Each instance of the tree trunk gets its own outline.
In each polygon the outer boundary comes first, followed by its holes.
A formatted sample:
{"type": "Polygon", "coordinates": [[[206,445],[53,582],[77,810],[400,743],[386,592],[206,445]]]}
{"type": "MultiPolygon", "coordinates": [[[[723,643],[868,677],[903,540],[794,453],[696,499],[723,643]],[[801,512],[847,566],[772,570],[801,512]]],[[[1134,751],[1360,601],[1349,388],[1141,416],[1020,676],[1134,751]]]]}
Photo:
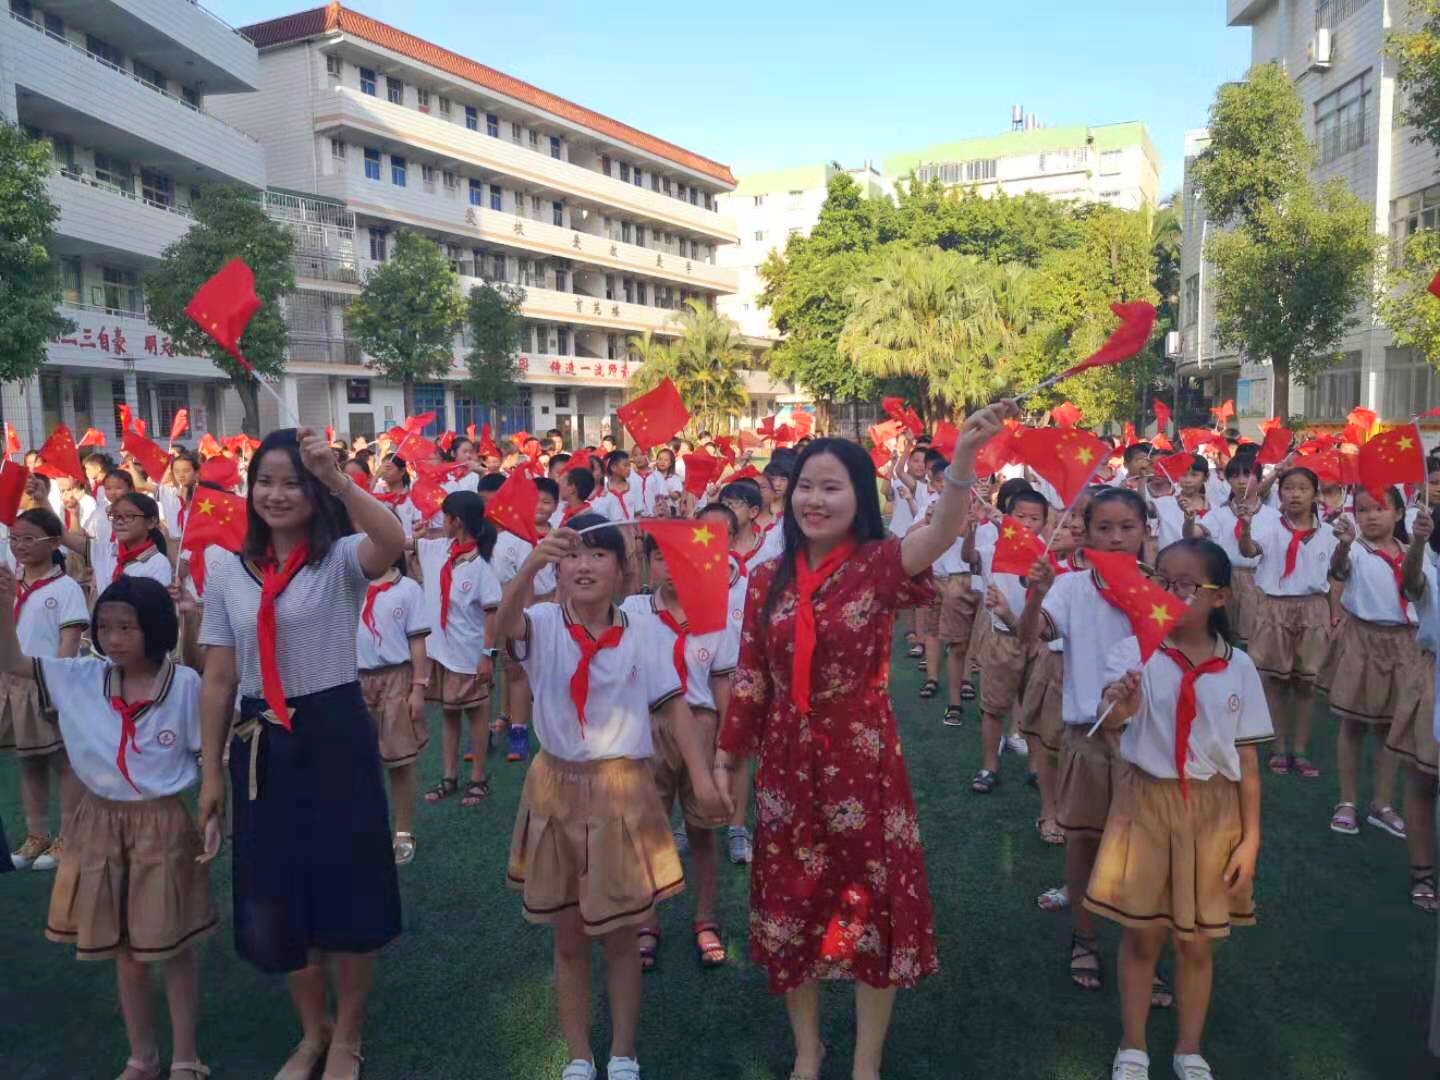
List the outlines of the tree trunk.
{"type": "Polygon", "coordinates": [[[402,380],[402,400],[405,418],[415,415],[415,381],[413,376],[404,376],[402,380]]]}
{"type": "MultiPolygon", "coordinates": [[[[257,438],[261,437],[261,427],[258,404],[258,386],[255,380],[244,375],[232,378],[231,382],[241,400],[243,411],[242,428],[245,434],[257,438]]],[[[211,423],[212,427],[218,426],[212,418],[211,423]]]]}
{"type": "Polygon", "coordinates": [[[1272,415],[1281,418],[1282,422],[1287,422],[1290,415],[1289,386],[1289,359],[1272,358],[1273,391],[1272,396],[1272,415]]]}

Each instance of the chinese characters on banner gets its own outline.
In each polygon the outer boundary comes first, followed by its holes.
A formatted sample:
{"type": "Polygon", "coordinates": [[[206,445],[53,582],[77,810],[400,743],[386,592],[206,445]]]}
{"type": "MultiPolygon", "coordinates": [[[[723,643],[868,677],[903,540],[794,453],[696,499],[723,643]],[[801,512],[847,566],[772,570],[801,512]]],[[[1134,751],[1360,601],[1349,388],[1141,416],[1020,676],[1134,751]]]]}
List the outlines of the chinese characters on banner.
{"type": "Polygon", "coordinates": [[[88,326],[78,327],[72,335],[59,336],[50,338],[51,344],[88,349],[118,357],[156,356],[173,357],[177,354],[170,337],[156,333],[146,333],[138,348],[127,338],[122,327],[102,325],[98,327],[88,326]]]}

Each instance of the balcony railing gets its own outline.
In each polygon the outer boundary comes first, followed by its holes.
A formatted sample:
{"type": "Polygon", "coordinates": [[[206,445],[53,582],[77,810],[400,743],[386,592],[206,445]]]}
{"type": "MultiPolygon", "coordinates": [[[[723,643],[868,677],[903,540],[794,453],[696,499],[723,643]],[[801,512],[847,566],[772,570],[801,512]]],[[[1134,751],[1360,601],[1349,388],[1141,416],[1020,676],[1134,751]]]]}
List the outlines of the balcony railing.
{"type": "Polygon", "coordinates": [[[69,167],[62,167],[56,170],[59,176],[83,185],[123,197],[132,201],[139,202],[155,209],[172,213],[188,218],[193,216],[188,208],[181,207],[174,203],[166,203],[100,179],[83,171],[69,167]]]}
{"type": "Polygon", "coordinates": [[[258,146],[258,142],[252,137],[211,114],[198,104],[176,95],[161,87],[142,78],[134,72],[108,59],[90,51],[83,46],[49,30],[40,24],[24,17],[12,10],[9,15],[15,21],[101,65],[130,79],[142,86],[200,115],[258,146]]]}

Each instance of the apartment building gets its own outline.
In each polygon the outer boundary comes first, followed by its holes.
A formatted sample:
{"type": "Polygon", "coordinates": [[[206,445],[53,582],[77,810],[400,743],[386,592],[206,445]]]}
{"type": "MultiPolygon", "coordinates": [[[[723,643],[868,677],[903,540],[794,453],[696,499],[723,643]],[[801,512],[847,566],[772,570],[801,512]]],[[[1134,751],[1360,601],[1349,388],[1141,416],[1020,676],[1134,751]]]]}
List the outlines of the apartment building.
{"type": "MultiPolygon", "coordinates": [[[[1387,237],[1394,254],[1416,230],[1440,227],[1440,189],[1435,148],[1412,142],[1415,130],[1399,124],[1394,59],[1384,52],[1386,34],[1408,16],[1403,0],[1227,0],[1227,25],[1251,30],[1251,64],[1275,62],[1283,66],[1299,91],[1319,159],[1311,176],[1320,183],[1338,176],[1373,209],[1376,232],[1387,237]]],[[[1318,422],[1338,422],[1358,403],[1389,419],[1404,419],[1440,404],[1440,376],[1409,348],[1397,348],[1388,330],[1374,320],[1367,304],[1359,327],[1341,341],[1342,361],[1307,386],[1295,381],[1290,390],[1290,412],[1318,422]]],[[[1216,399],[1235,398],[1238,416],[1251,422],[1271,415],[1274,373],[1268,366],[1219,348],[1215,341],[1213,296],[1208,284],[1212,269],[1202,260],[1203,241],[1218,227],[1205,219],[1188,167],[1207,142],[1205,132],[1190,132],[1186,138],[1185,226],[1182,271],[1180,373],[1216,399]]]]}
{"type": "MultiPolygon", "coordinates": [[[[376,379],[345,330],[345,312],[369,272],[388,258],[398,230],[415,230],[436,239],[448,254],[465,290],[482,280],[514,282],[525,288],[520,399],[498,419],[502,431],[560,428],[576,441],[591,442],[616,426],[613,417],[636,361],[628,339],[648,332],[662,339],[673,335],[676,312],[692,298],[710,306],[734,289],[735,272],[719,264],[718,251],[735,240],[734,224],[720,211],[719,197],[736,186],[727,167],[335,3],[244,28],[259,50],[259,92],[224,104],[224,118],[257,138],[267,151],[270,211],[296,229],[298,293],[287,302],[292,354],[282,389],[302,420],[329,423],[350,434],[371,434],[401,418],[401,390],[376,379]]],[[[459,335],[447,377],[417,387],[417,410],[438,412],[440,426],[454,428],[487,420],[483,407],[463,394],[465,342],[459,335]]]]}
{"type": "Polygon", "coordinates": [[[1137,122],[1092,126],[1075,125],[1046,128],[1016,105],[1010,131],[997,135],[943,143],[885,160],[884,175],[899,180],[913,174],[922,181],[938,179],[947,186],[970,187],[986,196],[1000,191],[1012,196],[1033,191],[1055,199],[1105,203],[1126,210],[1146,210],[1156,206],[1160,168],[1159,157],[1144,125],[1137,122]]]}
{"type": "Polygon", "coordinates": [[[260,189],[266,180],[260,143],[215,115],[216,96],[248,93],[258,86],[258,56],[253,44],[197,4],[181,0],[10,0],[8,18],[0,22],[0,115],[51,143],[55,166],[48,193],[61,210],[56,247],[64,278],[63,313],[77,325],[74,332],[49,344],[46,367],[26,383],[0,387],[0,408],[26,446],[38,445],[61,420],[77,431],[93,426],[117,436],[120,403],[161,431],[167,429],[176,410],[188,407],[195,426],[223,431],[224,376],[208,359],[177,355],[169,340],[146,318],[141,278],[167,246],[190,227],[189,204],[200,184],[224,181],[260,189]]]}

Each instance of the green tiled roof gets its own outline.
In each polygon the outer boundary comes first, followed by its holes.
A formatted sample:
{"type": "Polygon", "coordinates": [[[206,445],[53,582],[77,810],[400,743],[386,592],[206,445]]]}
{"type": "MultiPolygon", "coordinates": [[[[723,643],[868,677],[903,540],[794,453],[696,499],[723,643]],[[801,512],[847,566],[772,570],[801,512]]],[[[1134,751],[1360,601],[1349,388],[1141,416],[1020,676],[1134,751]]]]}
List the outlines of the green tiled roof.
{"type": "Polygon", "coordinates": [[[801,166],[746,175],[738,178],[735,194],[750,195],[767,194],[826,187],[831,166],[817,165],[801,166]]]}
{"type": "Polygon", "coordinates": [[[1158,156],[1143,123],[1128,122],[1092,127],[1081,125],[1041,128],[937,144],[918,151],[900,154],[884,161],[884,172],[889,176],[902,177],[920,164],[955,162],[1028,155],[1084,147],[1088,137],[1099,152],[1140,145],[1151,159],[1158,162],[1158,156]]]}

